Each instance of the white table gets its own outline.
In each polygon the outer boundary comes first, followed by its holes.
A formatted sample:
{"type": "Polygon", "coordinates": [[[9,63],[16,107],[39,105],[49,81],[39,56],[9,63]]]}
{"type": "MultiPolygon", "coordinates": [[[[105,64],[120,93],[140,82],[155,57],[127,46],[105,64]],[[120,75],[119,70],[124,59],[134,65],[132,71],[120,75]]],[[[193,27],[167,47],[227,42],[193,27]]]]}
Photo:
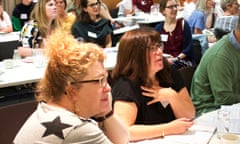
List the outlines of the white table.
{"type": "MultiPolygon", "coordinates": [[[[149,140],[140,141],[135,143],[129,143],[132,144],[220,144],[220,140],[216,138],[218,137],[216,135],[217,115],[217,111],[213,111],[202,115],[194,120],[194,125],[185,133],[180,135],[176,135],[166,136],[163,138],[161,138],[149,140]]],[[[234,106],[238,108],[240,107],[240,103],[233,105],[234,106]]],[[[238,135],[239,137],[240,140],[240,135],[238,135]]]]}
{"type": "MultiPolygon", "coordinates": [[[[135,23],[142,24],[148,24],[160,22],[165,20],[165,18],[159,11],[159,13],[155,15],[148,13],[142,13],[136,16],[132,16],[122,17],[114,18],[115,22],[116,21],[122,22],[132,20],[137,22],[135,23]]],[[[178,11],[177,16],[177,18],[181,18],[183,17],[183,13],[182,11],[178,11]]]]}
{"type": "Polygon", "coordinates": [[[135,25],[122,27],[122,28],[115,29],[113,32],[114,35],[121,34],[122,34],[128,31],[136,29],[139,29],[141,27],[137,24],[135,25]]]}
{"type": "MultiPolygon", "coordinates": [[[[45,71],[46,65],[42,67],[39,68],[37,67],[32,63],[27,63],[20,61],[19,60],[19,65],[14,67],[14,68],[9,69],[5,69],[3,65],[3,62],[0,62],[0,88],[8,87],[12,86],[16,86],[25,84],[38,82],[44,75],[45,71]]],[[[104,49],[104,53],[105,52],[107,56],[105,61],[104,62],[104,67],[108,70],[110,70],[114,68],[116,62],[117,52],[117,48],[108,48],[104,49]]]]}
{"type": "Polygon", "coordinates": [[[17,41],[19,40],[19,36],[20,32],[11,32],[9,33],[0,33],[0,42],[17,41]]]}

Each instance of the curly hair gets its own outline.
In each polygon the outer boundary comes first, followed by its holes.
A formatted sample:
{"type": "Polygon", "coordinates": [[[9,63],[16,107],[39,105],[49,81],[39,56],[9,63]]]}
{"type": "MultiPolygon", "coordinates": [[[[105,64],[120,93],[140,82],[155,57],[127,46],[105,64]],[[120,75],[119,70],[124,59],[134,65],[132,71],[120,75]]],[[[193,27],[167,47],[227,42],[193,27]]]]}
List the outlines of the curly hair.
{"type": "Polygon", "coordinates": [[[97,61],[103,62],[105,56],[101,48],[95,44],[89,43],[80,43],[75,40],[73,36],[66,32],[65,31],[57,30],[47,39],[47,46],[45,49],[46,55],[49,59],[47,67],[43,79],[38,83],[37,88],[37,94],[36,98],[38,101],[59,100],[61,95],[65,93],[65,89],[71,82],[80,81],[87,75],[87,70],[89,66],[93,63],[97,61]]]}

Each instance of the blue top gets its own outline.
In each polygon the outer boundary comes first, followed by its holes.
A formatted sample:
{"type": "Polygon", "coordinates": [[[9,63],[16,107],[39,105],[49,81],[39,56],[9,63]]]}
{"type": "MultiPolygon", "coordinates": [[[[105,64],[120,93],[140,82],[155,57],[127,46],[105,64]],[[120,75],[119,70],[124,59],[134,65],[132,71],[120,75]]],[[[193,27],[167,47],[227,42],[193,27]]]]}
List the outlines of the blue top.
{"type": "Polygon", "coordinates": [[[204,15],[203,11],[197,10],[195,10],[191,15],[188,20],[188,22],[190,26],[192,34],[194,34],[194,29],[197,28],[201,30],[204,30],[205,28],[205,22],[204,15]]]}

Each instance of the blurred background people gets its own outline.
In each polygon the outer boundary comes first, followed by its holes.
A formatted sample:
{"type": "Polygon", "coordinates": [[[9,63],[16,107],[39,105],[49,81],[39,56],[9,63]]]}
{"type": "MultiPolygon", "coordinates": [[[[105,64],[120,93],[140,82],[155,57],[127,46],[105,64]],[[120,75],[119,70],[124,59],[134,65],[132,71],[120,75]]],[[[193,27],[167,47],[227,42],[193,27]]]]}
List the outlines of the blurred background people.
{"type": "Polygon", "coordinates": [[[31,0],[22,0],[21,3],[17,4],[13,10],[12,14],[12,18],[11,18],[14,32],[15,31],[21,31],[21,30],[25,23],[29,21],[30,19],[30,15],[34,7],[35,3],[31,0]]]}
{"type": "Polygon", "coordinates": [[[54,0],[39,0],[39,1],[34,8],[33,11],[31,15],[31,20],[27,23],[26,23],[21,31],[19,40],[18,45],[18,50],[20,55],[24,57],[28,56],[32,56],[32,55],[34,51],[44,47],[44,40],[47,36],[51,34],[51,33],[58,25],[56,20],[57,16],[56,1],[54,0]]]}
{"type": "Polygon", "coordinates": [[[239,18],[238,13],[238,9],[239,5],[237,1],[238,0],[221,0],[221,6],[223,10],[224,11],[223,16],[219,16],[216,21],[214,27],[214,32],[217,39],[219,39],[224,35],[232,31],[236,26],[239,18]]]}
{"type": "Polygon", "coordinates": [[[39,103],[36,110],[24,124],[14,139],[14,144],[50,143],[55,144],[59,143],[74,144],[86,143],[95,144],[124,144],[128,143],[128,132],[126,128],[113,111],[112,108],[112,102],[109,93],[111,89],[107,81],[107,73],[103,66],[104,54],[102,50],[95,44],[79,44],[70,34],[65,31],[58,31],[50,36],[47,40],[47,52],[49,60],[44,76],[38,84],[36,98],[39,103]]]}
{"type": "Polygon", "coordinates": [[[188,20],[189,17],[195,9],[196,8],[196,4],[197,0],[185,0],[183,4],[184,8],[183,14],[184,18],[184,19],[188,20]]]}
{"type": "Polygon", "coordinates": [[[112,47],[112,40],[111,35],[113,30],[109,19],[106,19],[100,16],[100,12],[101,2],[98,0],[81,0],[81,4],[82,12],[81,12],[72,28],[72,34],[73,34],[75,38],[79,39],[80,38],[87,42],[91,42],[95,43],[99,45],[103,48],[110,47],[112,47]]]}
{"type": "Polygon", "coordinates": [[[197,68],[194,74],[191,87],[191,96],[194,104],[196,108],[197,114],[200,115],[204,113],[218,109],[222,105],[229,105],[234,104],[240,102],[240,74],[239,76],[240,70],[240,19],[238,19],[238,24],[234,31],[233,31],[219,40],[209,49],[205,53],[202,58],[200,63],[197,68]]]}
{"type": "Polygon", "coordinates": [[[206,29],[210,28],[213,22],[211,17],[212,15],[214,3],[213,0],[198,0],[196,4],[196,8],[192,13],[188,20],[189,24],[191,28],[192,33],[195,34],[202,34],[202,32],[205,28],[206,29]]]}
{"type": "Polygon", "coordinates": [[[165,15],[165,21],[158,23],[155,28],[161,35],[161,40],[162,40],[164,44],[164,48],[163,52],[170,55],[168,58],[169,63],[173,64],[178,68],[189,66],[193,66],[194,62],[194,53],[192,49],[192,36],[190,28],[188,22],[183,19],[183,18],[179,19],[175,18],[177,17],[178,7],[178,2],[175,0],[161,0],[160,5],[160,10],[164,17],[165,15]]]}
{"type": "Polygon", "coordinates": [[[174,134],[181,134],[187,131],[190,126],[194,123],[190,120],[195,117],[195,109],[183,80],[175,67],[168,64],[167,60],[162,56],[164,47],[160,40],[160,36],[157,31],[146,28],[141,28],[139,29],[127,32],[123,35],[120,41],[116,65],[112,72],[113,84],[112,92],[114,103],[114,111],[128,127],[130,134],[130,141],[134,141],[154,138],[174,134]]]}
{"type": "Polygon", "coordinates": [[[153,0],[122,0],[118,5],[119,9],[118,13],[118,17],[126,16],[131,15],[137,15],[137,13],[141,12],[145,12],[149,13],[150,11],[150,9],[153,4],[153,0]]]}
{"type": "MultiPolygon", "coordinates": [[[[203,32],[205,29],[209,29],[213,27],[215,19],[214,14],[214,1],[212,0],[198,0],[196,4],[196,8],[192,13],[188,19],[189,20],[187,20],[190,26],[192,34],[203,34],[203,32]]],[[[215,36],[209,35],[207,39],[209,43],[217,41],[216,40],[215,36]]]]}
{"type": "MultiPolygon", "coordinates": [[[[99,13],[101,17],[106,18],[104,19],[108,19],[113,23],[114,21],[109,12],[109,10],[106,4],[104,3],[100,0],[99,0],[100,4],[100,13],[99,13]]],[[[77,15],[81,15],[79,14],[83,11],[81,5],[81,0],[72,0],[67,8],[67,11],[72,10],[70,11],[75,10],[77,14],[77,15]]]]}
{"type": "Polygon", "coordinates": [[[67,1],[65,0],[56,0],[56,4],[58,16],[57,19],[59,23],[59,24],[62,28],[62,29],[67,31],[67,32],[71,33],[71,28],[76,18],[76,15],[70,12],[69,13],[66,11],[67,5],[67,1]]]}
{"type": "Polygon", "coordinates": [[[223,15],[226,16],[231,16],[233,15],[238,16],[238,11],[239,5],[237,0],[220,0],[221,4],[221,7],[224,13],[223,15]]]}
{"type": "Polygon", "coordinates": [[[11,32],[13,31],[12,26],[11,20],[7,12],[5,10],[4,12],[3,6],[1,1],[0,4],[0,32],[11,32]]]}

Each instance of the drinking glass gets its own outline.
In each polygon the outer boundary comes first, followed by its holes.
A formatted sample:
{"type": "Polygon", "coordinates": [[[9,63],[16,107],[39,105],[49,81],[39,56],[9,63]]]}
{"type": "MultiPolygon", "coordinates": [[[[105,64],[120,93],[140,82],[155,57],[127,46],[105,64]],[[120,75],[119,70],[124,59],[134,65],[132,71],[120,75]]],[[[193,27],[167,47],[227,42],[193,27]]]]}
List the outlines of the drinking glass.
{"type": "Polygon", "coordinates": [[[159,10],[159,4],[154,4],[151,6],[150,13],[150,14],[154,16],[158,16],[159,10]]]}
{"type": "Polygon", "coordinates": [[[221,139],[222,135],[229,133],[229,126],[230,112],[225,110],[218,110],[217,113],[217,138],[220,139],[221,139]]]}
{"type": "Polygon", "coordinates": [[[14,49],[13,58],[15,65],[16,66],[18,66],[20,64],[21,60],[21,56],[19,54],[18,49],[14,49]]]}
{"type": "Polygon", "coordinates": [[[33,49],[33,65],[34,63],[35,67],[40,68],[44,66],[44,60],[43,51],[39,49],[33,49]]]}

